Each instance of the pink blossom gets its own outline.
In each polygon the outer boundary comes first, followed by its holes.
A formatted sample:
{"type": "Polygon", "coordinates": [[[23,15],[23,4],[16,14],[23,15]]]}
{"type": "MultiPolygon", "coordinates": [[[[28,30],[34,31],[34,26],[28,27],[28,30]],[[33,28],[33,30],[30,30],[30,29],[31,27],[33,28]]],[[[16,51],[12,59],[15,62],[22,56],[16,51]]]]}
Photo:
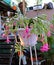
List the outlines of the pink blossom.
{"type": "Polygon", "coordinates": [[[49,46],[48,43],[45,43],[42,47],[41,45],[40,51],[43,52],[47,52],[49,50],[49,46]]]}
{"type": "Polygon", "coordinates": [[[25,33],[27,33],[27,35],[30,31],[31,30],[27,27],[26,26],[25,33]]]}
{"type": "Polygon", "coordinates": [[[7,38],[6,42],[9,43],[10,41],[8,35],[7,38]]]}
{"type": "Polygon", "coordinates": [[[49,31],[48,30],[47,36],[50,37],[51,36],[51,32],[49,31]]]}
{"type": "Polygon", "coordinates": [[[53,28],[53,24],[50,24],[50,28],[53,28]]]}
{"type": "Polygon", "coordinates": [[[16,22],[14,22],[13,25],[16,26],[16,22]]]}
{"type": "Polygon", "coordinates": [[[30,36],[30,34],[28,34],[27,37],[28,39],[30,36]]]}
{"type": "Polygon", "coordinates": [[[28,37],[26,38],[30,37],[30,30],[27,26],[23,33],[23,38],[28,37]]]}
{"type": "Polygon", "coordinates": [[[4,34],[2,34],[2,37],[6,37],[6,35],[4,34]]]}

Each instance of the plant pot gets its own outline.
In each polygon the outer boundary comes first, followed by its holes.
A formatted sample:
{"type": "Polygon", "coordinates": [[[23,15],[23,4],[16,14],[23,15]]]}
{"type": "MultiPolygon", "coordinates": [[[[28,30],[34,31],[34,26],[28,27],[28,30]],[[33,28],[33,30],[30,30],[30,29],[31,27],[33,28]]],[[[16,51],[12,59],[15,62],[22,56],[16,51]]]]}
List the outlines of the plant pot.
{"type": "Polygon", "coordinates": [[[30,35],[27,39],[27,37],[24,38],[23,36],[24,34],[24,30],[26,29],[22,28],[20,28],[18,29],[18,33],[21,43],[21,45],[26,47],[31,46],[35,46],[33,45],[37,44],[37,36],[34,34],[33,33],[31,34],[30,35]]]}

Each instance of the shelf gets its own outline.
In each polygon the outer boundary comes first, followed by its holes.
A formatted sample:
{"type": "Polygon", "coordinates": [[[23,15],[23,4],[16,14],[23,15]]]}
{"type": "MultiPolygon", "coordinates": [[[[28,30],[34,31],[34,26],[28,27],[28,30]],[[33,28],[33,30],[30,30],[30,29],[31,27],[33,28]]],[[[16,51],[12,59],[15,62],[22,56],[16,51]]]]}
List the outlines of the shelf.
{"type": "Polygon", "coordinates": [[[4,2],[2,1],[0,1],[0,11],[9,11],[14,12],[16,11],[12,9],[11,6],[10,6],[4,2]]]}

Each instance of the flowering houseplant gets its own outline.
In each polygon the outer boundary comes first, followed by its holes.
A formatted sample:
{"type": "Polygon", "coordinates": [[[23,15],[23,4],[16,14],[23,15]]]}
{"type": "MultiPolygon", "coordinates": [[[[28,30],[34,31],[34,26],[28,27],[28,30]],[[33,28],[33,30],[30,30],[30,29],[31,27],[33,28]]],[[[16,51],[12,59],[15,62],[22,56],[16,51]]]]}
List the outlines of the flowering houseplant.
{"type": "MultiPolygon", "coordinates": [[[[8,35],[11,33],[14,34],[15,39],[16,43],[18,43],[16,35],[16,33],[19,34],[18,32],[20,28],[21,30],[21,28],[24,29],[23,36],[23,38],[25,38],[29,39],[31,35],[31,34],[35,34],[36,36],[36,38],[34,36],[33,40],[34,38],[37,40],[34,42],[39,41],[40,41],[42,45],[41,45],[39,49],[46,59],[49,55],[48,56],[49,52],[49,51],[51,47],[50,46],[51,43],[49,44],[50,41],[48,41],[49,38],[47,37],[51,37],[51,30],[50,30],[52,26],[53,28],[53,24],[52,23],[47,21],[46,19],[46,15],[39,16],[35,18],[29,18],[29,19],[25,17],[18,17],[17,15],[12,18],[10,18],[9,22],[5,22],[5,28],[4,32],[6,32],[1,36],[3,37],[7,37],[7,41],[4,41],[8,43],[11,42],[9,39],[8,35]],[[52,25],[51,26],[51,24],[52,24],[52,25]],[[41,37],[38,37],[39,36],[41,37]]],[[[16,44],[15,47],[15,52],[21,51],[20,50],[20,44],[16,44]]],[[[22,46],[22,50],[24,50],[24,48],[26,47],[22,46]]],[[[35,42],[34,46],[36,44],[36,43],[35,42]]],[[[30,46],[29,43],[28,46],[30,46]]],[[[32,46],[34,45],[32,44],[31,44],[32,46]]],[[[40,46],[37,44],[39,46],[36,46],[36,47],[40,46]]],[[[21,32],[20,31],[20,33],[21,33],[21,32]]],[[[50,38],[50,40],[51,40],[51,39],[50,38]]],[[[23,45],[24,45],[24,44],[23,43],[23,45]]],[[[22,54],[23,54],[23,53],[22,52],[22,54]]]]}
{"type": "MultiPolygon", "coordinates": [[[[50,49],[49,48],[47,40],[47,36],[51,36],[50,28],[50,24],[52,24],[47,21],[46,20],[46,15],[42,15],[35,18],[31,18],[27,19],[26,17],[18,17],[17,15],[15,16],[14,17],[10,19],[10,22],[6,22],[5,25],[5,34],[2,35],[4,38],[6,35],[7,39],[7,43],[11,42],[10,41],[8,37],[9,33],[13,33],[15,37],[16,42],[17,44],[16,32],[18,32],[19,28],[24,28],[24,32],[23,35],[24,33],[23,37],[25,37],[25,36],[29,38],[30,36],[30,34],[35,34],[37,38],[36,41],[39,40],[43,43],[43,45],[40,50],[42,52],[46,52],[50,49]],[[40,39],[38,39],[38,35],[40,35],[40,39]],[[31,29],[31,30],[30,31],[30,29],[31,29]]],[[[35,42],[35,44],[36,44],[36,43],[35,42]]]]}

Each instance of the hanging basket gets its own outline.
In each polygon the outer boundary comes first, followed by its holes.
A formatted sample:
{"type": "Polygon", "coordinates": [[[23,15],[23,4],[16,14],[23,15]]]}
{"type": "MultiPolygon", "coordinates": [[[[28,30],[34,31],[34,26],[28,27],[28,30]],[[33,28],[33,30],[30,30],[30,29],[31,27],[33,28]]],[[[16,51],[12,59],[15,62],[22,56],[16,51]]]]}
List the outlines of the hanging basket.
{"type": "Polygon", "coordinates": [[[25,38],[23,37],[24,33],[23,33],[25,29],[21,28],[17,30],[19,31],[18,32],[21,43],[21,45],[26,47],[31,46],[35,46],[33,45],[37,44],[37,36],[35,34],[31,34],[28,38],[26,36],[25,38]]]}

